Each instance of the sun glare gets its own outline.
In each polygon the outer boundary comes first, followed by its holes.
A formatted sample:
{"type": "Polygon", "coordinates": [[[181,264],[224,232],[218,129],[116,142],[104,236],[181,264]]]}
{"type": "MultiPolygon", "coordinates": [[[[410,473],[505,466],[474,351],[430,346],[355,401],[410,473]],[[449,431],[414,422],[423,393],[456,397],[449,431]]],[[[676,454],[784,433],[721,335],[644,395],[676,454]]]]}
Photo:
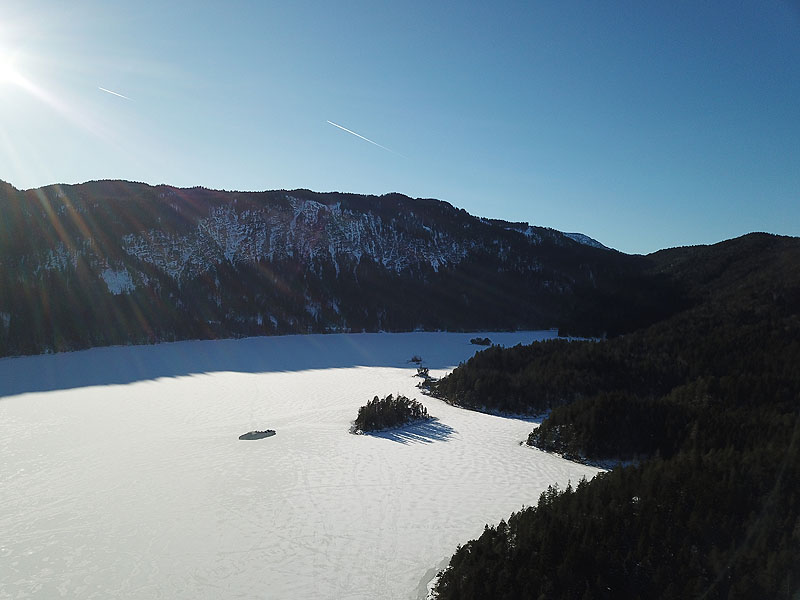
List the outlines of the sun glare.
{"type": "Polygon", "coordinates": [[[12,56],[4,52],[0,51],[0,84],[4,84],[9,83],[18,84],[22,81],[22,77],[16,69],[12,56]]]}

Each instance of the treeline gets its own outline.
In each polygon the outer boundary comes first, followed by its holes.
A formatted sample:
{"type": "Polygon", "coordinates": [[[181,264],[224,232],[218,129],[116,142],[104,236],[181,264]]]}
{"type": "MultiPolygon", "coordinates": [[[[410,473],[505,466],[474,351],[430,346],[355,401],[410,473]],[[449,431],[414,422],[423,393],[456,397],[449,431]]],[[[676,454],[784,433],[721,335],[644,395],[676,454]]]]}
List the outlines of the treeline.
{"type": "Polygon", "coordinates": [[[429,419],[430,417],[425,406],[417,401],[399,394],[395,397],[391,394],[380,400],[377,395],[365,405],[359,408],[358,414],[351,429],[352,432],[364,432],[377,431],[397,427],[414,422],[429,419]]]}
{"type": "Polygon", "coordinates": [[[571,342],[559,339],[506,349],[496,346],[478,353],[434,386],[434,395],[454,404],[473,409],[489,408],[520,413],[539,413],[555,406],[563,405],[599,391],[629,390],[638,394],[654,394],[666,391],[680,379],[680,365],[673,364],[658,352],[639,354],[631,341],[619,337],[613,344],[597,342],[571,342]]]}
{"type": "Polygon", "coordinates": [[[800,365],[800,245],[795,239],[754,236],[750,239],[708,248],[704,254],[680,248],[673,260],[660,253],[658,269],[671,269],[679,284],[686,285],[699,304],[663,322],[626,336],[602,341],[555,341],[508,349],[492,348],[477,355],[434,386],[436,393],[459,405],[533,412],[552,409],[542,425],[531,433],[527,443],[577,459],[636,459],[637,466],[620,468],[562,492],[551,488],[536,506],[522,511],[458,550],[438,583],[439,598],[794,598],[800,590],[800,365]]]}
{"type": "Polygon", "coordinates": [[[605,392],[582,398],[572,403],[554,408],[542,425],[530,434],[528,443],[543,449],[560,453],[571,459],[626,459],[653,456],[669,457],[681,451],[697,448],[707,451],[730,445],[741,448],[759,447],[762,437],[794,423],[800,403],[800,372],[789,367],[789,363],[800,364],[800,350],[787,347],[785,354],[775,357],[774,367],[786,369],[786,375],[762,372],[745,371],[699,377],[676,387],[664,396],[651,397],[622,392],[605,392]]]}
{"type": "Polygon", "coordinates": [[[546,598],[669,599],[795,598],[799,588],[800,500],[797,481],[800,473],[797,435],[792,439],[780,437],[756,451],[741,451],[730,447],[705,453],[683,453],[670,460],[655,459],[639,467],[619,468],[561,492],[553,487],[543,494],[537,505],[516,513],[496,527],[487,527],[479,538],[459,548],[437,584],[438,598],[517,600],[546,598]]]}
{"type": "Polygon", "coordinates": [[[729,269],[716,271],[713,281],[693,281],[692,293],[700,297],[698,305],[667,320],[631,334],[601,341],[554,340],[506,349],[494,346],[480,353],[431,386],[433,394],[453,404],[475,409],[485,408],[531,414],[553,411],[530,440],[548,449],[591,458],[629,458],[635,455],[673,454],[681,448],[695,425],[709,427],[706,437],[724,443],[717,432],[733,430],[719,421],[736,409],[751,409],[762,415],[791,413],[797,405],[796,393],[800,388],[800,289],[800,269],[787,270],[786,264],[800,265],[800,239],[753,235],[753,241],[773,241],[770,252],[762,252],[761,261],[751,256],[737,261],[742,253],[753,250],[752,244],[726,243],[708,249],[708,261],[714,263],[734,250],[729,269]],[[749,271],[741,272],[741,262],[750,261],[749,271]]]}

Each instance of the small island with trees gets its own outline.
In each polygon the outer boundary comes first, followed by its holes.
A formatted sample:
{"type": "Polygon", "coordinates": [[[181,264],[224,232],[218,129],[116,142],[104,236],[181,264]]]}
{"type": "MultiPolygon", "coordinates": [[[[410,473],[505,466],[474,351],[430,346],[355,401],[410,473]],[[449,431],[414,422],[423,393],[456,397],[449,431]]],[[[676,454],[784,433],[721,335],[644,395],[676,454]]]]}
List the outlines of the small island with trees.
{"type": "Polygon", "coordinates": [[[390,394],[381,400],[377,395],[365,405],[359,408],[358,414],[349,432],[356,434],[379,431],[396,428],[406,425],[432,419],[424,405],[413,399],[408,398],[400,394],[394,396],[390,394]]]}

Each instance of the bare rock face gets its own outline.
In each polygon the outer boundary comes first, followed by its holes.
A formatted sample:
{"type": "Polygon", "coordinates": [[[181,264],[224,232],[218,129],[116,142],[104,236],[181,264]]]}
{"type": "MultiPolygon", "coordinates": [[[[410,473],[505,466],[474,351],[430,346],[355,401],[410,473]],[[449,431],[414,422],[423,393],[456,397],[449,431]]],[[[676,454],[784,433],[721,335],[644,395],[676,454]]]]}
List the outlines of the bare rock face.
{"type": "Polygon", "coordinates": [[[263,431],[253,431],[240,435],[239,438],[241,440],[254,440],[269,437],[276,435],[275,430],[268,429],[263,431]]]}

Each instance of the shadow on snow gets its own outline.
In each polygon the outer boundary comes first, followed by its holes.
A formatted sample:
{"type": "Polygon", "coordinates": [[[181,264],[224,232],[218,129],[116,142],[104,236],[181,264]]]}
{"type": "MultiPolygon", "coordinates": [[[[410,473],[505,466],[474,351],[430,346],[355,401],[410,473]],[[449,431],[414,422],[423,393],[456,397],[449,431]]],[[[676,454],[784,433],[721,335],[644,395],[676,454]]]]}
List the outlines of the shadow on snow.
{"type": "MultiPolygon", "coordinates": [[[[119,385],[135,382],[218,372],[257,373],[284,372],[338,368],[367,367],[417,368],[408,360],[415,355],[422,356],[424,366],[433,369],[451,368],[470,357],[478,348],[468,342],[473,333],[412,332],[402,333],[319,334],[176,342],[152,345],[100,347],[87,350],[54,354],[5,358],[0,359],[0,398],[25,393],[70,389],[100,385],[119,385]]],[[[490,333],[492,338],[505,345],[554,337],[553,331],[490,333]]]]}
{"type": "Polygon", "coordinates": [[[420,443],[432,443],[438,441],[447,441],[456,431],[451,427],[434,418],[429,420],[413,424],[400,428],[376,432],[368,432],[364,434],[373,437],[378,437],[405,444],[420,443]]]}

